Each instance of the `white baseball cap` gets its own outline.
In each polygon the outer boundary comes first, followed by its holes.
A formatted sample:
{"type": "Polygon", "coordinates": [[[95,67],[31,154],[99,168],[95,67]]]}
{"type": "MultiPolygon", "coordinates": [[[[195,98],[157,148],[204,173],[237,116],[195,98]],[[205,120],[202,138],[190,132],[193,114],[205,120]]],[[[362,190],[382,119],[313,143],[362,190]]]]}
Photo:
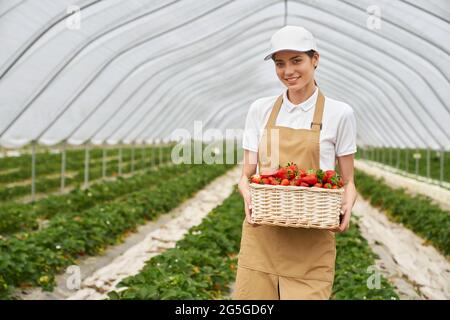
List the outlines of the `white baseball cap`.
{"type": "Polygon", "coordinates": [[[279,51],[286,50],[305,52],[311,50],[317,51],[316,45],[316,41],[314,37],[311,32],[304,28],[299,26],[295,26],[287,25],[282,28],[273,34],[271,38],[271,48],[268,55],[263,60],[267,60],[271,59],[273,54],[279,51]]]}

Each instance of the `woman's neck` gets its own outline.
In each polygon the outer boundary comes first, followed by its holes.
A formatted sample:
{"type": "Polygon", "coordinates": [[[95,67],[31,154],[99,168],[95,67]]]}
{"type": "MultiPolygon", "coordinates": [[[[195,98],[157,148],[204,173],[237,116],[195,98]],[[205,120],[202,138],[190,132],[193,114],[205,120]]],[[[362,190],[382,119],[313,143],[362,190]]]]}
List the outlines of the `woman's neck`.
{"type": "Polygon", "coordinates": [[[314,81],[313,79],[311,82],[301,89],[297,91],[291,90],[288,89],[287,94],[288,99],[295,105],[297,105],[305,101],[311,97],[314,93],[316,88],[314,81]]]}

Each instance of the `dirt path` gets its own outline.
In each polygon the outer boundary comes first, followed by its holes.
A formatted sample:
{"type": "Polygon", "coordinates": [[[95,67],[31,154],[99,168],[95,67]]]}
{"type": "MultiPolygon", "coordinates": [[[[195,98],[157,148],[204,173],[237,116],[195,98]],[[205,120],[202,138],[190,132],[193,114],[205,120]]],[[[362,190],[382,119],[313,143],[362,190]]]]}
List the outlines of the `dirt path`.
{"type": "Polygon", "coordinates": [[[424,240],[408,229],[399,224],[390,221],[385,214],[374,208],[358,194],[358,198],[353,209],[354,214],[360,218],[359,224],[363,237],[367,239],[371,248],[380,258],[377,262],[379,268],[392,283],[397,286],[397,291],[402,299],[450,299],[450,262],[430,245],[426,245],[424,240]]]}
{"type": "Polygon", "coordinates": [[[139,227],[137,232],[127,237],[123,244],[108,248],[103,256],[91,257],[85,259],[79,263],[82,277],[82,282],[79,290],[69,290],[66,285],[68,278],[72,275],[66,274],[57,277],[57,286],[52,293],[44,292],[39,289],[33,289],[20,297],[24,299],[104,299],[109,291],[113,290],[122,279],[137,274],[149,259],[174,246],[192,226],[200,224],[203,218],[214,208],[225,200],[232,192],[232,187],[237,183],[242,171],[242,167],[238,166],[212,182],[206,187],[198,192],[191,198],[178,207],[167,214],[161,216],[158,220],[139,227]]]}
{"type": "Polygon", "coordinates": [[[0,169],[0,175],[4,175],[16,172],[20,170],[20,168],[12,168],[10,169],[0,169]]]}
{"type": "MultiPolygon", "coordinates": [[[[11,188],[19,186],[30,186],[31,189],[32,178],[29,179],[13,182],[2,185],[6,188],[11,188]]],[[[50,174],[42,175],[41,178],[50,179],[56,179],[61,177],[61,173],[52,173],[54,174],[50,174]]],[[[65,174],[66,178],[73,178],[77,173],[78,172],[72,171],[67,171],[65,174]]]]}

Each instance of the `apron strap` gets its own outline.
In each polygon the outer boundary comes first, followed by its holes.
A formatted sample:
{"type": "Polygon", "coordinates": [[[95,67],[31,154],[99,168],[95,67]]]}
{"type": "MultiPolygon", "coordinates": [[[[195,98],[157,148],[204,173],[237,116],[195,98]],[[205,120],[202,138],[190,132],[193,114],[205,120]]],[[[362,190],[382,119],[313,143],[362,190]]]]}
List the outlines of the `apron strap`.
{"type": "Polygon", "coordinates": [[[272,109],[269,119],[267,123],[266,128],[270,128],[274,127],[276,123],[276,119],[278,115],[282,105],[283,99],[283,95],[280,95],[277,99],[272,109]]]}
{"type": "Polygon", "coordinates": [[[311,123],[311,129],[314,131],[320,131],[322,128],[322,119],[324,107],[324,103],[325,99],[320,89],[319,90],[315,108],[315,112],[313,117],[313,121],[311,123]]]}

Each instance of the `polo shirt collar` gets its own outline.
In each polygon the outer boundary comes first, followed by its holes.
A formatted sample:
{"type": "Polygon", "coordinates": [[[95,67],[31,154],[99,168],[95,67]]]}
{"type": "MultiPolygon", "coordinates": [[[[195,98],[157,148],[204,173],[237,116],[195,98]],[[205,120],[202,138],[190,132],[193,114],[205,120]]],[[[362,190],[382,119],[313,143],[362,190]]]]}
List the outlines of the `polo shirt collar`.
{"type": "Polygon", "coordinates": [[[305,101],[297,105],[293,104],[287,97],[287,89],[284,91],[283,96],[283,103],[287,109],[288,112],[291,112],[299,108],[306,112],[307,111],[311,109],[315,104],[317,99],[318,93],[318,88],[316,85],[313,95],[310,97],[305,101]]]}

